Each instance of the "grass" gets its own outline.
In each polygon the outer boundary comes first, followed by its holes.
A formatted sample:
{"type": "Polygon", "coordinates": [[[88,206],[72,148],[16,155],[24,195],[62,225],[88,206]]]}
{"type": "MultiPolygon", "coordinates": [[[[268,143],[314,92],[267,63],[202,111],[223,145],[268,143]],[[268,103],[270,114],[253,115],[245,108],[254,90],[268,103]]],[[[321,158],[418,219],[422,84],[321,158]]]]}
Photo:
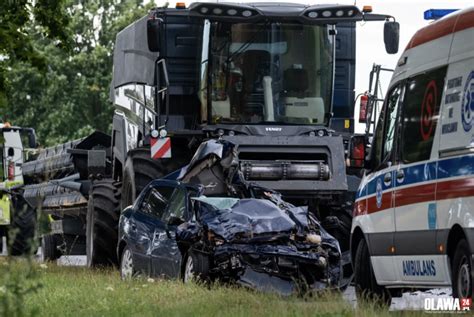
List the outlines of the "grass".
{"type": "MultiPolygon", "coordinates": [[[[355,309],[336,292],[305,298],[292,297],[283,298],[275,294],[264,294],[237,287],[213,286],[209,288],[197,285],[185,285],[179,281],[140,279],[124,282],[120,280],[118,272],[114,270],[93,270],[77,267],[61,267],[50,263],[46,264],[33,264],[34,273],[27,279],[20,279],[19,283],[23,283],[23,289],[39,286],[39,288],[25,294],[23,300],[20,315],[57,316],[273,316],[387,316],[393,314],[373,306],[355,309]]],[[[0,299],[8,294],[7,279],[13,276],[22,276],[31,269],[31,265],[25,261],[0,260],[0,299]]],[[[423,312],[406,312],[402,315],[421,315],[423,312]]]]}

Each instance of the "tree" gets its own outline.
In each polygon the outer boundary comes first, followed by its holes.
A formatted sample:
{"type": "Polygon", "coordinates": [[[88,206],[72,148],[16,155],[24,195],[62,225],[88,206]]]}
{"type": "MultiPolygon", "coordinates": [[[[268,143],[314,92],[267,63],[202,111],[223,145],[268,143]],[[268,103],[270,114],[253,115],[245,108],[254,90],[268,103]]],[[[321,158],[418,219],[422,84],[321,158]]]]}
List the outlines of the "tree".
{"type": "Polygon", "coordinates": [[[29,63],[22,61],[15,62],[9,69],[9,83],[7,93],[9,106],[2,110],[15,125],[28,126],[35,128],[41,142],[45,145],[51,145],[85,136],[94,130],[110,131],[113,108],[109,100],[109,88],[112,72],[113,47],[117,32],[140,17],[146,14],[153,3],[144,6],[142,0],[65,0],[65,8],[70,18],[69,27],[73,35],[69,50],[65,50],[58,46],[56,41],[43,36],[36,28],[28,29],[33,35],[33,45],[46,59],[46,73],[41,73],[29,63]]]}
{"type": "Polygon", "coordinates": [[[4,107],[6,102],[6,97],[5,93],[8,85],[9,70],[8,65],[19,61],[26,62],[40,70],[44,70],[46,65],[46,59],[35,47],[31,34],[32,30],[51,40],[60,48],[69,48],[70,32],[68,27],[69,17],[64,8],[64,2],[67,0],[5,0],[0,7],[0,107],[4,107]]]}

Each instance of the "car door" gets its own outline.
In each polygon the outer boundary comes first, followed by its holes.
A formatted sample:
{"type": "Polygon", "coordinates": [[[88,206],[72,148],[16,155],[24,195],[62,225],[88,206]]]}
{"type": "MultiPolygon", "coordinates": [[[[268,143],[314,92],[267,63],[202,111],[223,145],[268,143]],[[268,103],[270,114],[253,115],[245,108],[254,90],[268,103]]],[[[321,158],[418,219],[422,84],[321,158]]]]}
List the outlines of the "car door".
{"type": "Polygon", "coordinates": [[[161,218],[160,225],[155,227],[154,237],[151,254],[152,254],[152,264],[154,270],[153,275],[163,275],[169,277],[178,277],[180,272],[182,257],[176,241],[176,229],[179,224],[189,219],[187,208],[188,208],[188,191],[184,185],[180,185],[175,189],[166,209],[161,218]]]}
{"type": "Polygon", "coordinates": [[[132,249],[133,259],[137,269],[148,274],[153,272],[151,265],[151,255],[152,245],[155,234],[155,228],[161,226],[162,226],[161,219],[162,214],[165,212],[168,201],[174,190],[173,184],[163,183],[157,183],[147,188],[143,198],[139,203],[136,210],[130,219],[131,232],[133,232],[134,240],[131,247],[132,249]]]}
{"type": "Polygon", "coordinates": [[[395,215],[395,243],[396,255],[394,259],[395,268],[399,275],[399,279],[402,283],[429,283],[443,280],[441,269],[443,262],[442,256],[437,250],[437,213],[436,190],[438,155],[437,151],[433,151],[433,143],[438,125],[439,111],[442,98],[447,66],[433,69],[407,79],[405,96],[401,110],[400,145],[397,153],[399,164],[395,173],[395,188],[394,193],[395,215]]]}
{"type": "Polygon", "coordinates": [[[393,197],[394,173],[396,167],[395,154],[397,142],[398,126],[398,119],[400,102],[403,97],[403,86],[399,83],[392,87],[387,95],[374,136],[371,159],[371,172],[367,179],[367,207],[368,221],[365,225],[365,232],[369,249],[371,256],[371,260],[375,275],[379,284],[392,281],[396,279],[396,275],[393,271],[393,264],[391,255],[393,251],[393,239],[395,228],[393,197]]]}

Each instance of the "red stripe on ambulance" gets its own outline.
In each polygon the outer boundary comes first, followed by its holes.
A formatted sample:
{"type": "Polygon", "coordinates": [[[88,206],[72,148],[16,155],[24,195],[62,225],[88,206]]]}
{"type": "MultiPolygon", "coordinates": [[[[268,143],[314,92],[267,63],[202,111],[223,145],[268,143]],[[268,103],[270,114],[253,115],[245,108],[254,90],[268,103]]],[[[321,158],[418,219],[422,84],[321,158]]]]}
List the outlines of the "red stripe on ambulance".
{"type": "Polygon", "coordinates": [[[467,178],[443,181],[436,183],[425,184],[389,191],[385,191],[382,195],[381,206],[377,208],[376,196],[372,196],[366,199],[362,198],[357,201],[354,206],[354,217],[361,215],[374,213],[396,207],[400,207],[420,203],[424,203],[432,201],[474,196],[474,178],[467,178]],[[392,196],[395,192],[395,196],[392,203],[392,196]]]}

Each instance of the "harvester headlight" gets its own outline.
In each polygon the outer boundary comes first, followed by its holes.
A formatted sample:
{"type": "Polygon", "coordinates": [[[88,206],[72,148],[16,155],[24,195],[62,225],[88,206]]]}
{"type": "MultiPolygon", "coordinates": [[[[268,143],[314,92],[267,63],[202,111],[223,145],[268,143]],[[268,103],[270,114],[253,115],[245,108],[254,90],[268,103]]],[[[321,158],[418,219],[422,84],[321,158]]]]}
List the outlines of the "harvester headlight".
{"type": "Polygon", "coordinates": [[[158,130],[154,129],[156,130],[152,130],[151,133],[151,137],[156,138],[158,138],[159,134],[158,130]]]}
{"type": "Polygon", "coordinates": [[[214,14],[218,15],[222,14],[223,10],[220,8],[214,8],[213,11],[214,14]]]}
{"type": "Polygon", "coordinates": [[[246,17],[250,17],[252,14],[253,13],[249,10],[245,10],[242,12],[242,16],[246,17]]]}
{"type": "Polygon", "coordinates": [[[227,9],[227,14],[231,16],[233,16],[237,14],[237,10],[233,9],[229,9],[228,11],[227,9]]]}
{"type": "Polygon", "coordinates": [[[327,18],[330,17],[331,17],[332,13],[331,11],[327,10],[326,10],[322,12],[322,16],[327,18]]]}
{"type": "Polygon", "coordinates": [[[348,16],[352,16],[354,14],[354,10],[349,10],[347,13],[348,16]]]}
{"type": "Polygon", "coordinates": [[[318,130],[318,135],[319,137],[323,137],[325,135],[325,131],[321,129],[322,130],[318,130]]]}
{"type": "Polygon", "coordinates": [[[336,10],[336,16],[339,17],[343,16],[344,12],[342,10],[338,10],[337,12],[336,10]]]}
{"type": "Polygon", "coordinates": [[[162,138],[165,138],[167,135],[167,131],[165,129],[161,129],[159,132],[159,136],[162,138]]]}
{"type": "Polygon", "coordinates": [[[202,7],[200,10],[200,12],[203,14],[205,14],[210,10],[206,7],[202,7]]]}
{"type": "Polygon", "coordinates": [[[316,18],[318,17],[318,13],[314,11],[308,13],[308,17],[312,18],[316,18]]]}

